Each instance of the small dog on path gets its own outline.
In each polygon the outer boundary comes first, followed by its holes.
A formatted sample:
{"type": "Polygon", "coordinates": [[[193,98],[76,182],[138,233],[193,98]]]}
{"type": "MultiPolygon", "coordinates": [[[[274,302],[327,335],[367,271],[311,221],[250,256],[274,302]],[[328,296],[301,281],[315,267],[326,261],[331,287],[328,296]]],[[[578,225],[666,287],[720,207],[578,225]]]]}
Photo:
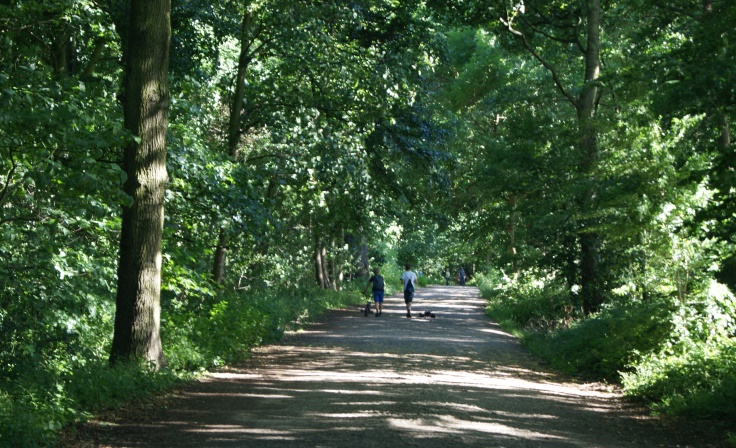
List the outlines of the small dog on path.
{"type": "Polygon", "coordinates": [[[364,311],[364,316],[366,317],[370,314],[372,313],[371,307],[371,303],[369,302],[367,302],[364,311]]]}
{"type": "Polygon", "coordinates": [[[425,317],[434,319],[435,318],[435,314],[433,312],[429,311],[424,311],[424,313],[420,314],[419,313],[419,317],[425,317]]]}

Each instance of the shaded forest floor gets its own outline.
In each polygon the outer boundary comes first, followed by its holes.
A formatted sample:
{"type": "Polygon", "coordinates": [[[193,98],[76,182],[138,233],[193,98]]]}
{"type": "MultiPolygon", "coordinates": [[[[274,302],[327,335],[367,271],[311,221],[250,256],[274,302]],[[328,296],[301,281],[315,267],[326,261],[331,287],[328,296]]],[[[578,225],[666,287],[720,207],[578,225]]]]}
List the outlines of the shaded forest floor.
{"type": "Polygon", "coordinates": [[[486,317],[476,288],[450,286],[417,289],[413,310],[415,316],[428,309],[436,313],[436,318],[406,318],[402,297],[387,297],[383,317],[364,316],[358,307],[331,312],[304,330],[287,335],[282,342],[257,349],[249,361],[212,374],[160,400],[111,413],[65,432],[62,447],[395,447],[717,447],[706,429],[648,416],[646,411],[625,401],[615,389],[605,385],[578,382],[552,373],[528,354],[518,342],[486,317]]]}

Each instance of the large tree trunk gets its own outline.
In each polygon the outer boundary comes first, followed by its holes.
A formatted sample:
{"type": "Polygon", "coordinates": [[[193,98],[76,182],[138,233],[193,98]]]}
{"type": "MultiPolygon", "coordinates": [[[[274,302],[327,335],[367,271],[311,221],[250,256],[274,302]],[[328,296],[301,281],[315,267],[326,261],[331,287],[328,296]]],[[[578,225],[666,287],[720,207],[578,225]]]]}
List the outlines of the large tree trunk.
{"type": "Polygon", "coordinates": [[[168,87],[167,83],[170,39],[170,0],[131,0],[129,39],[126,49],[125,96],[124,112],[125,126],[136,138],[125,149],[123,168],[127,175],[124,191],[132,198],[131,204],[123,208],[114,334],[110,358],[111,363],[123,361],[147,361],[157,368],[163,365],[165,361],[160,335],[160,296],[165,187],[167,182],[166,159],[166,134],[168,122],[168,87]]]}
{"type": "Polygon", "coordinates": [[[579,130],[580,159],[580,174],[588,183],[581,195],[581,210],[583,217],[580,241],[581,251],[581,284],[583,303],[583,311],[587,315],[598,310],[603,300],[603,294],[599,282],[598,266],[600,243],[600,238],[595,231],[589,229],[595,225],[594,215],[596,195],[593,185],[598,156],[597,141],[597,128],[594,122],[598,92],[597,80],[600,74],[600,27],[601,15],[600,0],[587,0],[587,42],[585,54],[585,83],[577,102],[577,114],[579,130]]]}

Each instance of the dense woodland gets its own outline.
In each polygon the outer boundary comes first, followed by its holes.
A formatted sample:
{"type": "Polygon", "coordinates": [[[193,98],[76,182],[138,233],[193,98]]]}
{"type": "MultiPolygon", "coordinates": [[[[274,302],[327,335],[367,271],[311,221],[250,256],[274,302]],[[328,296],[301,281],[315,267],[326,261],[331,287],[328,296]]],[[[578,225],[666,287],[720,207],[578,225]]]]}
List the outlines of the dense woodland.
{"type": "Polygon", "coordinates": [[[621,384],[629,396],[646,401],[657,411],[695,419],[736,420],[736,240],[736,161],[730,126],[736,115],[736,4],[729,0],[476,0],[234,1],[170,0],[8,0],[0,7],[0,446],[50,445],[61,426],[245,356],[254,345],[278,338],[284,330],[331,307],[359,302],[367,268],[380,266],[389,282],[396,283],[403,263],[410,262],[430,280],[464,265],[489,300],[489,313],[519,334],[532,351],[567,373],[621,384]]]}

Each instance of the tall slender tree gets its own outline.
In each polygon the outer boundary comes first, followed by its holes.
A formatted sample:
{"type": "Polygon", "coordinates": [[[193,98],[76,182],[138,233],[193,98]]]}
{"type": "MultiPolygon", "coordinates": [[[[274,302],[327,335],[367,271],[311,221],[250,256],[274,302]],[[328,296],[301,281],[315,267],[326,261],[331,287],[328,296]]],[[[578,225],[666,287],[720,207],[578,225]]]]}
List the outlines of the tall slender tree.
{"type": "Polygon", "coordinates": [[[501,20],[508,31],[521,40],[525,49],[547,69],[559,91],[575,109],[578,126],[579,174],[584,184],[579,197],[579,207],[582,218],[579,225],[580,265],[580,277],[583,301],[583,308],[586,315],[597,310],[603,301],[603,294],[599,282],[598,264],[600,243],[600,238],[595,229],[595,206],[596,196],[594,176],[598,159],[598,125],[596,115],[600,92],[598,85],[601,70],[600,55],[600,32],[602,11],[599,0],[587,0],[581,8],[571,13],[564,13],[565,7],[560,8],[563,23],[554,24],[554,19],[545,16],[544,12],[547,6],[539,4],[530,4],[530,18],[525,17],[526,8],[523,2],[518,4],[501,20]],[[584,75],[581,83],[571,90],[557,67],[543,56],[536,48],[529,35],[535,38],[540,36],[550,41],[563,42],[579,50],[584,66],[584,75]],[[559,35],[555,35],[544,29],[551,25],[559,35]],[[580,38],[581,28],[580,24],[584,24],[584,43],[580,38]],[[522,28],[517,28],[514,22],[518,19],[522,28]],[[574,89],[579,92],[577,96],[573,94],[574,89]]]}

